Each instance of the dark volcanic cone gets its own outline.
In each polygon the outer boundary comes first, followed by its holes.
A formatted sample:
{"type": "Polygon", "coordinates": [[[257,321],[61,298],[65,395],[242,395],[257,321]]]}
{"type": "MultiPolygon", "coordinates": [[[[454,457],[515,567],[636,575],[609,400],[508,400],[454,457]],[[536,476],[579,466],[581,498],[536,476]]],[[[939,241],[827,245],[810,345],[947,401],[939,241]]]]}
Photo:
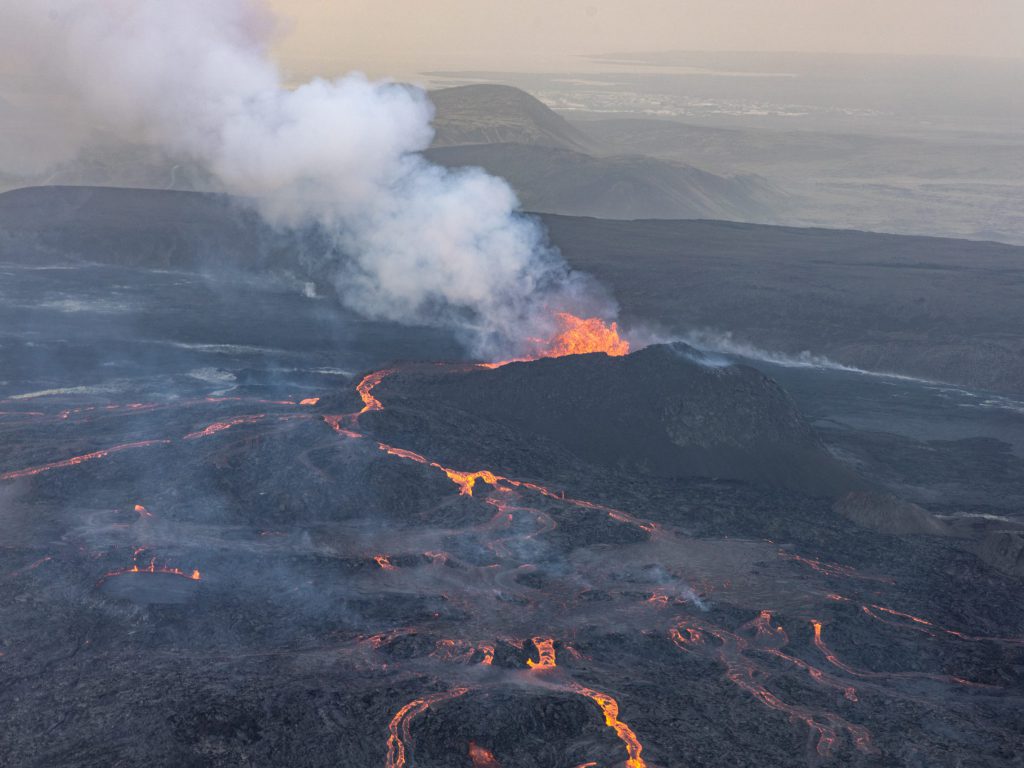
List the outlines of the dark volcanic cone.
{"type": "Polygon", "coordinates": [[[830,495],[862,486],[863,482],[831,456],[781,387],[755,369],[740,365],[707,365],[694,349],[681,344],[652,346],[623,357],[589,354],[509,364],[493,370],[478,368],[468,371],[411,369],[384,380],[378,392],[386,402],[411,406],[422,412],[443,405],[527,434],[542,437],[589,462],[625,472],[667,477],[713,477],[786,487],[811,494],[830,495]]]}

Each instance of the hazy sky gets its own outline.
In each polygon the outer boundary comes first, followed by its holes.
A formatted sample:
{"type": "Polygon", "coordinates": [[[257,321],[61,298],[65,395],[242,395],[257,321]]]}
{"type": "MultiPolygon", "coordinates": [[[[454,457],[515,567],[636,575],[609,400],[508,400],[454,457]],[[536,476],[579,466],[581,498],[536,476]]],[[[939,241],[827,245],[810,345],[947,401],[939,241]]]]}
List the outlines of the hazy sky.
{"type": "Polygon", "coordinates": [[[390,68],[445,67],[465,62],[474,67],[505,67],[558,61],[567,54],[675,50],[819,51],[1024,57],[1024,0],[516,0],[270,0],[289,28],[278,50],[289,70],[363,67],[378,75],[390,68]]]}

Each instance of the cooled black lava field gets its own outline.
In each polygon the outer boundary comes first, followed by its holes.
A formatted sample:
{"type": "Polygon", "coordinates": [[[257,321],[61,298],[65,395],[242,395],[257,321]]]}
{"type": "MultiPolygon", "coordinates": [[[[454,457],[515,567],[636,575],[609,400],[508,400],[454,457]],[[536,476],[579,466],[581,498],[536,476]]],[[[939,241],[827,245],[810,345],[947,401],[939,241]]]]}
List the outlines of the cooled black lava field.
{"type": "Polygon", "coordinates": [[[1,266],[0,352],[0,766],[379,766],[383,768],[672,768],[686,766],[1021,766],[1024,753],[1024,605],[1021,598],[1022,407],[1013,399],[912,381],[815,368],[750,367],[674,344],[623,357],[578,356],[484,369],[465,359],[454,341],[435,332],[357,321],[322,299],[252,280],[213,279],[189,272],[68,264],[57,267],[1,266]]]}

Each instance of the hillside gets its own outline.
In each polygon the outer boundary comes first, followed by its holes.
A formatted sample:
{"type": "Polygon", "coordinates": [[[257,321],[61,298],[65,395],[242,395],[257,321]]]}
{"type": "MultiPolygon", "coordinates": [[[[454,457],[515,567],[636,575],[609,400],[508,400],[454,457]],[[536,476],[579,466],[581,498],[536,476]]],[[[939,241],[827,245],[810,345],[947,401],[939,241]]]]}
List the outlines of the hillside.
{"type": "Polygon", "coordinates": [[[747,221],[773,222],[787,205],[787,196],[756,175],[719,176],[676,161],[642,156],[629,151],[607,154],[604,140],[597,140],[573,125],[526,92],[509,86],[482,84],[437,90],[430,93],[437,110],[435,120],[436,138],[427,158],[447,167],[478,166],[509,181],[525,207],[535,211],[616,219],[653,218],[711,218],[747,221]]]}
{"type": "Polygon", "coordinates": [[[758,176],[722,177],[685,165],[639,156],[596,157],[565,149],[517,144],[492,144],[430,149],[426,155],[433,161],[449,167],[478,166],[509,181],[520,197],[522,204],[529,210],[612,219],[661,218],[707,218],[754,221],[772,220],[774,209],[784,203],[784,196],[758,176]]]}
{"type": "Polygon", "coordinates": [[[439,147],[512,143],[560,148],[586,152],[595,149],[595,143],[582,131],[574,127],[531,95],[517,88],[502,85],[480,84],[433,90],[429,95],[436,108],[434,126],[436,133],[433,146],[439,147]]]}

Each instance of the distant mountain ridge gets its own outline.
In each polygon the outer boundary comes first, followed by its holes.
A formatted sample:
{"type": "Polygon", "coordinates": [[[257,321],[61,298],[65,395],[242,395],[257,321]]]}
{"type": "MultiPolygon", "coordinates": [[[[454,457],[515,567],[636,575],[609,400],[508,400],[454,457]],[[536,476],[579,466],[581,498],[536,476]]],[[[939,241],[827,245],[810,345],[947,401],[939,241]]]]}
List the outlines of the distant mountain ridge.
{"type": "Polygon", "coordinates": [[[694,167],[641,156],[597,157],[565,149],[517,144],[486,145],[432,148],[425,155],[433,161],[449,167],[478,166],[507,180],[519,194],[524,208],[534,211],[612,219],[686,219],[701,218],[764,222],[773,219],[774,205],[785,197],[763,179],[754,175],[729,177],[717,176],[694,167]]]}
{"type": "Polygon", "coordinates": [[[526,208],[541,212],[615,219],[660,218],[708,218],[769,223],[775,220],[777,211],[787,203],[787,196],[758,175],[720,176],[686,164],[633,154],[609,155],[602,151],[602,143],[567,121],[531,95],[511,86],[482,84],[436,90],[429,93],[437,109],[435,120],[436,138],[426,157],[446,167],[478,166],[509,181],[526,208]]]}
{"type": "MultiPolygon", "coordinates": [[[[777,223],[779,210],[788,205],[789,197],[757,175],[719,176],[675,160],[631,154],[609,155],[604,140],[597,140],[528,93],[510,85],[476,84],[430,91],[429,95],[435,106],[435,140],[425,154],[428,159],[449,168],[475,166],[508,180],[525,208],[540,212],[617,219],[656,218],[708,218],[765,223],[777,223]]],[[[38,184],[74,186],[107,186],[209,192],[220,189],[215,177],[195,163],[165,155],[155,147],[133,144],[96,146],[32,179],[0,173],[0,191],[38,184]]]]}
{"type": "Polygon", "coordinates": [[[594,151],[597,144],[584,133],[529,94],[517,88],[503,85],[479,84],[432,90],[429,95],[437,110],[433,124],[435,129],[434,147],[515,143],[526,145],[552,147],[584,152],[594,151]]]}

